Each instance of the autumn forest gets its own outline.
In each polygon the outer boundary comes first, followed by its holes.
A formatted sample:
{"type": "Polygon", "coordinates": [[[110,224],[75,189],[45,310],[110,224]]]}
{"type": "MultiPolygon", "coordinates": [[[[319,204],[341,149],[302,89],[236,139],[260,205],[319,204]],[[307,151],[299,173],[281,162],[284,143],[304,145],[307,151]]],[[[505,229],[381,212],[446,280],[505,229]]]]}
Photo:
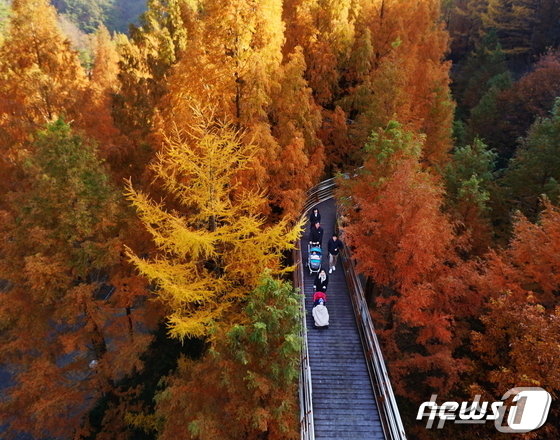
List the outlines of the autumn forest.
{"type": "Polygon", "coordinates": [[[419,404],[436,393],[448,400],[467,400],[479,394],[493,401],[514,386],[542,386],[556,399],[560,391],[560,0],[147,0],[64,0],[0,0],[0,435],[3,439],[144,440],[287,440],[300,438],[298,387],[300,352],[300,292],[292,285],[292,251],[302,232],[301,211],[310,187],[334,176],[344,238],[365,281],[365,294],[409,439],[559,439],[560,409],[553,403],[548,424],[532,434],[500,434],[490,425],[468,429],[451,425],[431,431],[415,419],[419,404]]]}

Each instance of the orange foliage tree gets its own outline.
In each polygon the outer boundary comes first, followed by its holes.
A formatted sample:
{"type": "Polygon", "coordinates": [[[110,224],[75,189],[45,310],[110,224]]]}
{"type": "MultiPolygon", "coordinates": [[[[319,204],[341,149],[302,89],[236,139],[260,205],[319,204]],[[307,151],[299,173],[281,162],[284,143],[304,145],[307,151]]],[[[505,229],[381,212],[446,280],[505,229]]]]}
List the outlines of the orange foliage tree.
{"type": "Polygon", "coordinates": [[[117,159],[122,152],[126,141],[114,124],[112,112],[113,96],[117,90],[117,76],[119,72],[119,56],[117,52],[116,44],[105,27],[101,27],[94,36],[94,58],[89,80],[82,99],[81,111],[76,122],[86,133],[89,137],[99,142],[99,153],[115,167],[123,164],[117,159]]]}
{"type": "Polygon", "coordinates": [[[553,307],[557,302],[556,296],[560,282],[558,271],[560,260],[558,250],[560,235],[559,223],[560,215],[560,209],[545,200],[545,207],[540,216],[540,222],[536,224],[530,222],[523,215],[518,214],[514,227],[513,237],[509,246],[501,252],[495,251],[491,252],[483,268],[483,274],[479,281],[479,288],[488,295],[495,293],[508,292],[515,297],[525,300],[528,294],[533,295],[538,302],[544,304],[548,308],[553,307]]]}
{"type": "Polygon", "coordinates": [[[140,26],[131,26],[129,38],[121,35],[117,40],[117,49],[119,56],[118,86],[113,98],[113,116],[115,125],[128,138],[125,147],[120,149],[116,167],[122,169],[122,177],[142,178],[147,183],[149,176],[145,175],[148,162],[153,158],[157,143],[153,138],[155,111],[167,89],[167,81],[170,69],[180,59],[192,31],[192,21],[198,2],[187,0],[148,0],[147,10],[140,19],[140,26]]]}
{"type": "Polygon", "coordinates": [[[366,162],[356,178],[343,183],[342,198],[347,197],[344,211],[349,223],[344,232],[358,262],[358,270],[373,279],[377,287],[376,309],[372,312],[383,342],[398,392],[414,399],[421,399],[434,389],[449,390],[457,383],[460,372],[466,370],[468,364],[453,352],[460,343],[458,334],[462,332],[456,324],[456,318],[475,313],[477,299],[468,299],[468,288],[462,287],[460,281],[465,275],[458,265],[458,258],[455,249],[458,245],[451,221],[442,213],[443,193],[442,183],[422,168],[419,161],[424,139],[404,130],[397,122],[391,122],[386,129],[374,132],[365,147],[366,162]],[[425,377],[422,388],[415,379],[419,372],[425,377]]]}
{"type": "Polygon", "coordinates": [[[431,0],[411,3],[404,0],[360,1],[339,0],[335,1],[292,0],[285,3],[284,15],[288,31],[285,51],[299,44],[303,49],[307,66],[306,75],[316,100],[323,108],[324,126],[320,134],[329,154],[326,161],[333,169],[360,163],[359,148],[366,140],[371,130],[384,126],[391,120],[397,120],[411,129],[428,135],[423,158],[427,164],[440,166],[446,162],[451,143],[451,122],[454,108],[449,91],[449,63],[443,61],[448,45],[448,37],[441,21],[440,0],[431,0]],[[340,138],[340,133],[349,131],[345,140],[340,138]],[[350,130],[345,126],[351,123],[350,130]]]}
{"type": "Polygon", "coordinates": [[[440,0],[433,0],[411,3],[404,0],[389,0],[365,5],[356,24],[361,39],[356,42],[353,50],[371,54],[369,66],[363,61],[348,68],[351,82],[348,96],[341,101],[343,109],[357,122],[353,130],[360,143],[366,139],[372,129],[385,126],[389,120],[395,119],[410,129],[426,135],[422,157],[429,165],[440,166],[446,162],[451,143],[451,122],[454,108],[449,91],[449,63],[443,61],[448,46],[448,37],[440,18],[440,0]]]}
{"type": "MultiPolygon", "coordinates": [[[[471,392],[497,397],[514,386],[541,386],[554,395],[560,392],[559,360],[560,356],[558,341],[560,337],[560,307],[557,302],[560,289],[560,208],[545,200],[545,207],[540,216],[538,223],[532,223],[519,213],[514,224],[513,237],[508,247],[502,250],[493,252],[480,265],[477,276],[471,280],[480,294],[490,299],[485,305],[485,312],[481,317],[483,327],[472,333],[472,339],[476,362],[471,392]]],[[[549,423],[538,433],[540,438],[557,438],[559,428],[549,423]]],[[[558,417],[558,410],[553,407],[551,418],[558,417]]]]}
{"type": "Polygon", "coordinates": [[[110,184],[92,143],[71,132],[68,125],[59,120],[36,135],[28,157],[21,165],[25,179],[20,190],[8,196],[8,210],[2,212],[2,240],[5,244],[0,260],[0,278],[9,281],[9,287],[0,306],[0,324],[3,329],[1,351],[3,362],[13,368],[15,385],[8,390],[0,406],[1,418],[10,422],[10,433],[27,432],[37,437],[48,435],[64,437],[81,432],[83,414],[90,408],[91,398],[110,392],[116,378],[141,366],[138,357],[150,336],[138,332],[136,315],[131,312],[131,303],[145,292],[144,283],[134,281],[137,277],[131,275],[128,284],[134,291],[123,304],[125,292],[119,292],[120,304],[104,300],[115,272],[126,273],[126,266],[117,266],[123,247],[119,234],[119,223],[125,221],[117,193],[110,184]]]}
{"type": "MultiPolygon", "coordinates": [[[[0,48],[0,149],[1,153],[0,172],[5,176],[9,176],[16,156],[21,153],[22,145],[35,131],[58,116],[65,115],[73,119],[79,110],[78,105],[86,80],[85,73],[80,64],[77,53],[71,49],[70,43],[58,29],[56,11],[47,0],[14,0],[4,41],[0,48]]],[[[11,182],[10,178],[3,178],[0,185],[5,186],[11,182]]]]}
{"type": "Polygon", "coordinates": [[[147,11],[142,15],[140,27],[132,27],[130,38],[120,42],[118,49],[120,58],[118,78],[119,88],[115,101],[115,114],[117,122],[128,136],[137,141],[145,141],[153,126],[153,114],[158,102],[166,91],[166,77],[170,68],[177,62],[186,46],[189,32],[189,24],[194,2],[175,0],[149,0],[147,11]]]}
{"type": "Polygon", "coordinates": [[[234,0],[225,2],[210,0],[205,3],[196,18],[193,32],[182,59],[175,67],[169,81],[168,92],[160,108],[159,126],[161,132],[169,129],[169,123],[172,119],[188,125],[193,117],[189,100],[214,103],[222,117],[230,118],[247,133],[247,142],[252,142],[259,147],[255,160],[245,176],[245,186],[258,184],[268,192],[273,214],[295,217],[305,197],[305,190],[320,177],[323,167],[323,148],[316,135],[320,116],[311,96],[311,92],[302,76],[306,66],[301,53],[297,48],[284,61],[282,52],[284,33],[281,2],[277,0],[256,1],[234,0]]]}
{"type": "Polygon", "coordinates": [[[349,161],[353,148],[353,144],[348,136],[346,113],[336,104],[345,90],[345,72],[348,68],[350,50],[355,38],[355,22],[360,10],[359,2],[344,0],[286,0],[284,4],[283,17],[286,23],[286,42],[283,53],[287,54],[298,46],[302,48],[306,66],[305,77],[310,86],[315,100],[322,108],[323,124],[319,132],[319,136],[325,147],[325,163],[331,173],[340,168],[354,165],[349,161]]]}
{"type": "Polygon", "coordinates": [[[302,46],[307,64],[306,77],[312,89],[316,100],[320,105],[329,108],[340,95],[340,81],[344,64],[354,37],[354,26],[359,9],[359,2],[348,0],[289,0],[284,3],[284,15],[287,25],[286,46],[285,50],[290,51],[297,46],[302,46]]]}

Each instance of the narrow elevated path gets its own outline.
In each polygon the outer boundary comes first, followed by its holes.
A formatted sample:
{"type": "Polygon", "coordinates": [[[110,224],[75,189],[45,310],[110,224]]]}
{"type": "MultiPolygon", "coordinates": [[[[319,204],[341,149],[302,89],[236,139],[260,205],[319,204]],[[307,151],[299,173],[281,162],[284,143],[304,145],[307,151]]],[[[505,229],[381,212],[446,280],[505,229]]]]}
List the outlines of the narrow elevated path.
{"type": "MultiPolygon", "coordinates": [[[[377,404],[353,310],[346,279],[340,259],[334,272],[330,274],[327,292],[327,306],[330,317],[330,325],[328,329],[320,330],[313,328],[312,307],[313,285],[315,274],[311,276],[306,266],[307,258],[307,246],[309,235],[309,224],[300,242],[304,271],[304,286],[307,326],[307,340],[312,382],[312,399],[314,426],[314,435],[317,440],[356,440],[385,439],[377,404]]],[[[332,236],[336,219],[336,206],[333,198],[317,205],[322,217],[321,225],[324,229],[323,248],[323,267],[328,270],[327,242],[332,236]]]]}

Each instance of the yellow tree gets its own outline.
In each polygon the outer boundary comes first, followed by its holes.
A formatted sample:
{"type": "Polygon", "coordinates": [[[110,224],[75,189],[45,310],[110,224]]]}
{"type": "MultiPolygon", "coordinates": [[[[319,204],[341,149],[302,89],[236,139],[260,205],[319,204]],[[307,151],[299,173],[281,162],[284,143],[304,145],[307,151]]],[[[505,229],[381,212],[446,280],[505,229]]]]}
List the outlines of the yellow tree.
{"type": "Polygon", "coordinates": [[[163,188],[175,202],[175,210],[153,200],[146,194],[136,191],[129,184],[128,195],[159,251],[159,255],[147,260],[129,251],[129,256],[140,272],[156,285],[156,294],[168,308],[170,332],[175,337],[206,336],[217,320],[235,321],[234,312],[239,312],[239,306],[256,286],[265,267],[276,273],[280,272],[280,260],[282,252],[291,248],[300,231],[300,227],[290,228],[285,221],[266,227],[260,213],[265,200],[261,193],[240,187],[237,177],[251,162],[258,149],[254,145],[243,142],[243,135],[230,123],[216,118],[212,110],[199,110],[194,105],[191,109],[193,121],[189,126],[175,125],[165,138],[164,147],[153,164],[152,169],[163,188]]]}

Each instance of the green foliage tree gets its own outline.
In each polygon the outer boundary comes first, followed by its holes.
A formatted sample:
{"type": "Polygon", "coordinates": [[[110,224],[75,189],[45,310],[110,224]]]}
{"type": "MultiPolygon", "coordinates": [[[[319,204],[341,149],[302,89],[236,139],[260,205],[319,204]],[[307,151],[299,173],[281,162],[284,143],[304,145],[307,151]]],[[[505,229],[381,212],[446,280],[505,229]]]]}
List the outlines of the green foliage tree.
{"type": "Polygon", "coordinates": [[[277,281],[267,275],[261,279],[255,290],[250,293],[242,314],[244,323],[217,330],[213,347],[200,363],[182,359],[177,372],[169,381],[169,386],[157,398],[156,416],[161,419],[158,431],[161,440],[182,438],[208,440],[228,439],[235,440],[239,439],[256,440],[264,438],[272,440],[299,439],[297,388],[300,347],[300,294],[293,289],[289,283],[277,281]]]}
{"type": "Polygon", "coordinates": [[[491,31],[484,35],[477,48],[471,52],[464,62],[458,64],[453,89],[456,98],[459,102],[460,117],[464,117],[468,116],[468,110],[477,105],[481,98],[488,90],[493,85],[489,82],[496,76],[507,72],[506,58],[497,37],[496,33],[491,31]]]}
{"type": "Polygon", "coordinates": [[[480,209],[484,210],[487,201],[489,197],[491,183],[494,179],[493,173],[495,165],[496,153],[488,149],[481,139],[476,138],[471,145],[456,148],[453,154],[453,160],[447,167],[445,175],[446,177],[446,186],[448,194],[456,201],[466,198],[472,200],[480,209]]]}
{"type": "Polygon", "coordinates": [[[470,235],[471,243],[471,253],[480,253],[485,252],[491,240],[490,209],[489,200],[496,190],[494,172],[497,155],[494,151],[488,149],[481,139],[475,138],[471,145],[455,148],[451,161],[447,166],[444,174],[446,186],[448,208],[463,227],[465,232],[470,235]]]}
{"type": "Polygon", "coordinates": [[[512,80],[510,72],[506,72],[497,75],[489,80],[486,86],[487,90],[480,98],[478,102],[470,111],[470,115],[468,120],[467,133],[470,139],[474,139],[478,136],[483,137],[489,137],[493,140],[495,137],[493,133],[500,118],[503,110],[500,106],[499,100],[502,92],[512,87],[512,80]]]}
{"type": "Polygon", "coordinates": [[[530,218],[535,219],[541,207],[539,198],[544,194],[553,202],[560,201],[560,99],[557,99],[550,117],[537,120],[530,129],[527,136],[522,142],[520,147],[511,161],[502,181],[506,188],[507,193],[522,212],[530,218]]]}
{"type": "Polygon", "coordinates": [[[52,3],[60,13],[65,15],[83,31],[89,33],[94,32],[97,28],[105,23],[108,17],[110,11],[114,6],[115,0],[52,0],[52,3]]]}
{"type": "Polygon", "coordinates": [[[24,170],[33,176],[30,196],[25,204],[20,226],[32,229],[34,224],[40,222],[42,228],[52,231],[49,235],[57,241],[71,243],[71,258],[76,268],[76,275],[84,277],[92,267],[101,268],[107,266],[114,255],[102,246],[95,245],[92,239],[97,234],[108,233],[116,218],[117,210],[117,198],[115,190],[109,182],[105,169],[96,154],[96,148],[91,143],[87,143],[78,135],[72,133],[70,127],[61,120],[57,120],[38,134],[31,157],[24,162],[24,170]],[[26,221],[33,222],[25,225],[26,221]]]}

